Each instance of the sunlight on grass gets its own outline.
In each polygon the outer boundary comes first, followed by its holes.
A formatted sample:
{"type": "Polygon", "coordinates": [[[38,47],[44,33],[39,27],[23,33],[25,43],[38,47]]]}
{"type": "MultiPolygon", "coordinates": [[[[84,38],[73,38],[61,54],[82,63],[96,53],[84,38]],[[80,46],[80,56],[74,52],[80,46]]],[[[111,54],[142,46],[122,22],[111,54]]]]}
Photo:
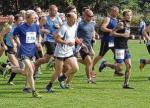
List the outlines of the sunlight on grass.
{"type": "MultiPolygon", "coordinates": [[[[64,90],[60,89],[58,82],[56,81],[54,85],[55,93],[51,94],[46,93],[45,88],[46,85],[50,79],[52,72],[51,70],[45,69],[46,65],[43,65],[41,70],[43,74],[41,74],[39,79],[36,82],[36,87],[43,97],[40,99],[34,99],[31,94],[27,94],[22,92],[22,88],[24,87],[25,79],[25,78],[19,75],[15,78],[14,83],[17,85],[15,86],[6,85],[8,78],[4,79],[0,76],[0,108],[149,108],[150,104],[150,88],[148,78],[150,74],[149,70],[150,70],[149,64],[145,67],[144,72],[139,72],[138,66],[139,64],[139,58],[149,58],[149,55],[144,44],[139,44],[138,41],[130,41],[129,48],[132,55],[132,77],[131,75],[130,85],[136,89],[130,90],[126,90],[122,89],[122,85],[124,80],[124,77],[114,77],[113,73],[114,71],[108,68],[103,71],[105,72],[99,73],[98,71],[98,67],[99,63],[96,65],[95,70],[97,74],[97,76],[96,80],[97,84],[87,84],[86,79],[84,68],[84,66],[80,64],[80,69],[76,75],[72,82],[72,89],[66,90],[64,90]]],[[[108,52],[104,58],[113,63],[113,57],[111,52],[108,52]]],[[[96,52],[97,54],[99,50],[99,43],[98,41],[94,48],[96,52]]],[[[6,56],[2,56],[0,61],[2,61],[6,60],[6,56]]]]}

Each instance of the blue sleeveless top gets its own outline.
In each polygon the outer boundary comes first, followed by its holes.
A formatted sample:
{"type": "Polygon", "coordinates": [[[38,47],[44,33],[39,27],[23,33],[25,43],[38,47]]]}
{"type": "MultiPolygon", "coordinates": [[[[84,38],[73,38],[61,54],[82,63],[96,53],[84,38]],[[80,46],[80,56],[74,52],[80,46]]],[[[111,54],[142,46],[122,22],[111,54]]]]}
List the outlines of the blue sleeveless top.
{"type": "MultiPolygon", "coordinates": [[[[114,37],[110,36],[109,37],[109,32],[103,32],[102,40],[105,42],[114,42],[114,37]]],[[[110,17],[110,21],[107,27],[108,29],[112,29],[116,28],[118,21],[117,19],[114,19],[110,17]]]]}
{"type": "Polygon", "coordinates": [[[55,42],[53,34],[56,30],[56,26],[55,28],[56,25],[60,26],[60,20],[58,16],[55,17],[54,21],[51,20],[50,16],[47,16],[47,21],[44,27],[49,30],[50,30],[50,32],[46,37],[46,41],[51,42],[55,42]]]}

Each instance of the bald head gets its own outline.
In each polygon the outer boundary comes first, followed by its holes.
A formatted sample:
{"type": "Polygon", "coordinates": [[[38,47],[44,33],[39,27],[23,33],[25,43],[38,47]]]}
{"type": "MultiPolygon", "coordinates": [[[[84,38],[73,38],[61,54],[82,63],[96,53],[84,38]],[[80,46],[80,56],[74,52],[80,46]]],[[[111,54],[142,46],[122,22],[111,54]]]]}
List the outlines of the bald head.
{"type": "Polygon", "coordinates": [[[117,6],[113,6],[112,8],[111,6],[111,16],[113,17],[117,17],[119,13],[119,8],[117,6]]]}
{"type": "Polygon", "coordinates": [[[86,9],[85,12],[86,15],[93,16],[94,15],[92,11],[93,10],[87,9],[86,9]]]}
{"type": "Polygon", "coordinates": [[[50,5],[49,8],[49,12],[50,16],[55,17],[57,15],[58,9],[56,5],[50,5]]]}
{"type": "Polygon", "coordinates": [[[94,15],[92,11],[93,10],[87,9],[86,9],[84,13],[84,19],[85,21],[90,22],[92,19],[94,15]]]}

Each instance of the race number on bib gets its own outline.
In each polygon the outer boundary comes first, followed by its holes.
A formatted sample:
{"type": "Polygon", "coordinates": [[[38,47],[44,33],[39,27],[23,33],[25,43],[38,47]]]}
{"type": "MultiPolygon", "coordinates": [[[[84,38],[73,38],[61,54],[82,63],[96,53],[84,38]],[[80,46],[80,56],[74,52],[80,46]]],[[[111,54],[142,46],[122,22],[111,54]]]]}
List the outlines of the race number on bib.
{"type": "Polygon", "coordinates": [[[124,59],[125,51],[124,49],[115,49],[115,55],[116,59],[124,59]]]}
{"type": "Polygon", "coordinates": [[[114,42],[109,42],[108,45],[108,47],[114,47],[114,42]]]}
{"type": "Polygon", "coordinates": [[[35,43],[36,39],[36,32],[26,32],[26,43],[35,43]]]}

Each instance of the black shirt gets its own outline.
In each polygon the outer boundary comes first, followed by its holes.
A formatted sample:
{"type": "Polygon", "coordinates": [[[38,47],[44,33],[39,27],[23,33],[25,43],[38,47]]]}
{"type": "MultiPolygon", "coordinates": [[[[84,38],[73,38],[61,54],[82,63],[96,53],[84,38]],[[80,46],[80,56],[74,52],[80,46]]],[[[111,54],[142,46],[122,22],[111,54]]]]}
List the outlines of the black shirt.
{"type": "MultiPolygon", "coordinates": [[[[129,38],[123,37],[115,37],[114,40],[114,45],[115,49],[127,49],[128,47],[128,43],[127,45],[128,39],[129,38]]],[[[127,25],[125,21],[123,21],[124,25],[124,28],[120,30],[115,31],[118,33],[121,33],[130,32],[130,26],[128,23],[127,25]]]]}

